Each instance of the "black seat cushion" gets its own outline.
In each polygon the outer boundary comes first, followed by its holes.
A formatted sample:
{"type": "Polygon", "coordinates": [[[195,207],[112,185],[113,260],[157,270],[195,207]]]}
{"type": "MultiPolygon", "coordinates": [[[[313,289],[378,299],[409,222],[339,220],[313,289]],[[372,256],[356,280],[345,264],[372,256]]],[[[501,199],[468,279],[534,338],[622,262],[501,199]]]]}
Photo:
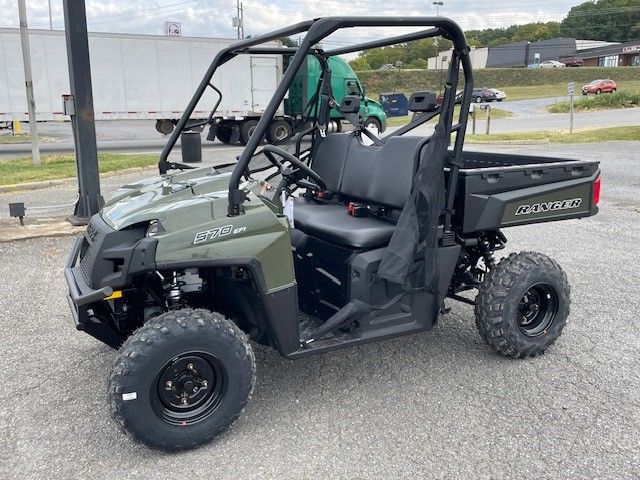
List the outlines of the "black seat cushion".
{"type": "Polygon", "coordinates": [[[384,246],[389,242],[395,228],[394,224],[375,217],[355,217],[349,214],[345,205],[335,204],[322,204],[310,199],[302,198],[296,198],[294,204],[294,215],[295,227],[308,234],[329,242],[357,249],[369,249],[384,246]]]}

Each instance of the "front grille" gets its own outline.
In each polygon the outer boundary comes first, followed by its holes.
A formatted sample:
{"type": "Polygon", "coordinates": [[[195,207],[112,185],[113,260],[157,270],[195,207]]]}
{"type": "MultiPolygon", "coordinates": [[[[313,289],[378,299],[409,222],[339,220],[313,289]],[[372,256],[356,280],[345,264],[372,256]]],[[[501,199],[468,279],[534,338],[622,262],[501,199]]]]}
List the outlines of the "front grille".
{"type": "MultiPolygon", "coordinates": [[[[79,257],[79,265],[82,276],[89,287],[95,289],[107,285],[114,287],[120,287],[126,284],[130,261],[138,244],[145,237],[146,225],[139,225],[119,230],[114,230],[98,214],[93,216],[85,232],[79,257]]],[[[150,254],[155,256],[155,248],[150,254]]]]}
{"type": "Polygon", "coordinates": [[[80,269],[84,279],[91,288],[97,288],[99,285],[95,285],[92,277],[95,273],[98,262],[103,261],[101,257],[105,239],[110,233],[116,233],[98,215],[94,215],[91,219],[86,231],[84,237],[80,253],[80,269]]]}

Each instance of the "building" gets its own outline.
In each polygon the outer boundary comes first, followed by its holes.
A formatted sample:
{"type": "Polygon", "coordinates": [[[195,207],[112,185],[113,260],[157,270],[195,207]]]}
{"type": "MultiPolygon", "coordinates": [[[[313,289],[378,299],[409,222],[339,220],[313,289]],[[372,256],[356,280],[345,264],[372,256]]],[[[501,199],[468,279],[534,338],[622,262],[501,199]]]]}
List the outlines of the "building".
{"type": "Polygon", "coordinates": [[[602,66],[607,67],[630,66],[640,66],[640,39],[620,44],[611,44],[604,46],[579,50],[572,54],[572,56],[577,56],[583,59],[583,66],[602,66]]]}
{"type": "Polygon", "coordinates": [[[592,46],[590,41],[577,40],[573,38],[558,37],[534,42],[520,42],[504,45],[489,48],[489,52],[487,64],[487,68],[522,67],[539,63],[548,60],[557,60],[571,56],[575,56],[580,46],[585,45],[592,46]]]}
{"type": "MultiPolygon", "coordinates": [[[[485,68],[487,63],[488,48],[479,48],[471,47],[470,57],[473,70],[485,68]]],[[[432,57],[428,59],[428,69],[444,69],[448,68],[449,62],[451,59],[452,53],[452,49],[438,53],[438,57],[432,57]]]]}

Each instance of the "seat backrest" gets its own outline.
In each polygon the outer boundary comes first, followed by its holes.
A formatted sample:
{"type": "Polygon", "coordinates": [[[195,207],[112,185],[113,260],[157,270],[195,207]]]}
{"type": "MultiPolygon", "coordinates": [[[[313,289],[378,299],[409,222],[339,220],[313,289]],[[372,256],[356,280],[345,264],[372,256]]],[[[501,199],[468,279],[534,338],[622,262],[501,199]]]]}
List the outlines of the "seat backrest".
{"type": "Polygon", "coordinates": [[[351,132],[341,134],[331,134],[322,140],[314,156],[312,167],[325,181],[328,189],[350,199],[372,204],[377,204],[401,210],[411,191],[412,182],[418,166],[415,151],[423,138],[415,136],[404,136],[390,137],[383,145],[364,145],[351,132]]]}
{"type": "Polygon", "coordinates": [[[338,193],[347,156],[353,135],[346,133],[332,133],[321,139],[313,156],[311,168],[320,175],[327,185],[327,190],[338,193]]]}
{"type": "Polygon", "coordinates": [[[347,159],[340,187],[340,192],[347,197],[356,199],[366,203],[378,204],[394,208],[401,209],[411,192],[412,183],[417,167],[415,152],[421,137],[407,136],[389,137],[386,143],[379,146],[374,145],[364,146],[356,139],[349,150],[347,159]]]}

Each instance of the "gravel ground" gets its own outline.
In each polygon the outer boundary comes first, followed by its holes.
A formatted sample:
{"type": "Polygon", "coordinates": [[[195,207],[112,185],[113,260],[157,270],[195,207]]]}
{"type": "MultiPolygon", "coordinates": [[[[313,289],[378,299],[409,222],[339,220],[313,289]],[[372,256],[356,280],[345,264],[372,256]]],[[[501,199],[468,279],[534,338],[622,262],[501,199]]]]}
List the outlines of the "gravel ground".
{"type": "MultiPolygon", "coordinates": [[[[0,244],[0,326],[4,357],[0,377],[0,479],[244,478],[403,478],[636,479],[640,477],[640,325],[636,320],[638,311],[640,204],[639,144],[613,144],[539,147],[542,153],[602,159],[603,199],[600,214],[594,218],[507,229],[510,251],[537,250],[555,257],[567,271],[572,287],[572,314],[562,337],[542,358],[518,361],[501,358],[482,342],[474,327],[472,307],[451,302],[451,310],[433,331],[292,362],[256,345],[258,380],[254,395],[243,416],[213,444],[183,454],[161,454],[137,445],[120,433],[108,414],[104,387],[115,352],[74,329],[66,302],[62,268],[72,239],[55,238],[0,244]]],[[[531,152],[532,146],[500,148],[507,151],[531,152]]]]}

